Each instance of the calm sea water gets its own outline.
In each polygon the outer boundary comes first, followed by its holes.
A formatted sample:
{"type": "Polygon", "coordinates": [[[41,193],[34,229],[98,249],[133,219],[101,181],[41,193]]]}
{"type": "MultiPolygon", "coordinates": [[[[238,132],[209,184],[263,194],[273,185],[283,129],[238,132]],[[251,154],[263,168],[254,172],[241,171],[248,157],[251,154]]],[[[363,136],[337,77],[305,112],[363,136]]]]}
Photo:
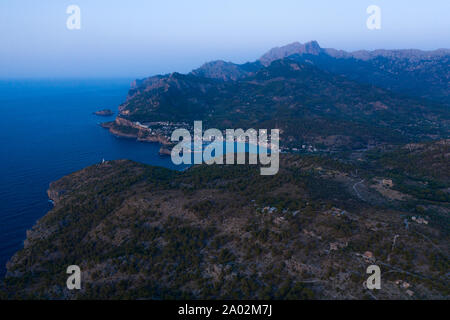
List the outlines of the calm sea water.
{"type": "Polygon", "coordinates": [[[115,117],[106,118],[96,116],[91,113],[105,107],[117,111],[117,106],[125,100],[131,79],[119,80],[60,80],[56,81],[42,80],[0,81],[0,139],[1,143],[0,172],[0,277],[4,275],[6,261],[18,250],[22,248],[26,233],[51,207],[46,192],[50,182],[70,173],[106,159],[130,159],[144,163],[178,169],[171,161],[169,157],[159,157],[159,144],[141,143],[131,139],[116,138],[97,124],[101,122],[111,120],[115,117]]]}
{"type": "MultiPolygon", "coordinates": [[[[169,157],[159,157],[159,144],[138,142],[133,139],[117,138],[99,126],[100,122],[113,120],[115,116],[107,117],[94,116],[92,112],[105,108],[113,109],[117,114],[117,106],[125,100],[132,79],[120,79],[118,80],[36,80],[0,81],[0,138],[1,144],[0,173],[0,278],[4,275],[6,262],[17,251],[22,248],[26,233],[42,216],[52,208],[46,193],[50,183],[66,175],[90,165],[101,162],[103,158],[107,160],[122,159],[129,159],[148,164],[180,170],[186,168],[186,165],[175,166],[169,157]]],[[[245,151],[250,152],[248,145],[244,144],[245,151]]],[[[258,147],[257,153],[267,149],[258,147]]],[[[236,150],[239,143],[233,143],[236,150]]]]}

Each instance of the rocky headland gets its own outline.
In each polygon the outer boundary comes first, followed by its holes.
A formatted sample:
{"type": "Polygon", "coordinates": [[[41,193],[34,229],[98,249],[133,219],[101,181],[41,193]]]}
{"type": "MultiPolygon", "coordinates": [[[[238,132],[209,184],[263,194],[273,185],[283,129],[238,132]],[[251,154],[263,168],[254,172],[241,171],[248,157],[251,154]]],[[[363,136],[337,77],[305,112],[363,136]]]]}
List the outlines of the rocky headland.
{"type": "Polygon", "coordinates": [[[114,112],[112,110],[108,109],[102,109],[104,110],[100,110],[93,113],[94,114],[98,116],[110,116],[114,115],[114,112]]]}

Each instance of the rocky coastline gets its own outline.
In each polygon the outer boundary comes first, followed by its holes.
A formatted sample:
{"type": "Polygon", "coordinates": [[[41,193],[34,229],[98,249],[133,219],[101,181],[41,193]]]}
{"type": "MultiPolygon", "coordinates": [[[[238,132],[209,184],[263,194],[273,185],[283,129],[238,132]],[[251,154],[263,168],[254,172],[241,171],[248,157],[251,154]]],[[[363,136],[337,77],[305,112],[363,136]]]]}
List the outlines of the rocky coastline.
{"type": "Polygon", "coordinates": [[[114,115],[114,112],[112,110],[108,109],[102,109],[104,110],[100,110],[92,113],[95,115],[100,116],[110,116],[114,115]]]}
{"type": "Polygon", "coordinates": [[[101,124],[102,127],[107,129],[116,136],[120,137],[129,138],[133,138],[141,142],[153,142],[159,143],[167,148],[174,144],[165,136],[155,133],[151,132],[151,129],[145,127],[123,118],[118,116],[114,121],[109,122],[105,122],[101,124]]]}

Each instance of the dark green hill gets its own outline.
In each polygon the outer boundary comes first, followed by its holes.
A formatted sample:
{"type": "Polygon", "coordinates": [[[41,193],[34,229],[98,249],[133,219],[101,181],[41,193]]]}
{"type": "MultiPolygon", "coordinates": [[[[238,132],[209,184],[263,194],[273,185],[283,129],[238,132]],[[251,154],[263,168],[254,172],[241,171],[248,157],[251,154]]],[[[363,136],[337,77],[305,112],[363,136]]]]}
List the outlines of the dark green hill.
{"type": "Polygon", "coordinates": [[[367,277],[366,269],[369,264],[378,264],[382,270],[382,290],[372,292],[379,299],[425,299],[448,298],[448,257],[449,233],[443,222],[448,221],[448,203],[435,204],[422,201],[421,210],[407,209],[415,195],[406,195],[404,200],[390,202],[389,198],[397,193],[389,188],[382,190],[361,181],[361,177],[369,177],[370,172],[364,169],[369,163],[351,164],[323,157],[282,155],[279,173],[274,176],[261,176],[256,166],[235,165],[215,166],[200,165],[181,173],[126,161],[113,161],[89,167],[51,184],[49,194],[56,206],[28,232],[25,247],[10,260],[2,294],[2,298],[174,299],[187,298],[216,299],[220,298],[257,299],[362,299],[371,297],[362,284],[367,277]],[[73,264],[79,265],[82,271],[82,291],[66,290],[66,267],[73,264]],[[373,205],[369,196],[378,194],[384,200],[373,205]],[[411,218],[419,215],[427,219],[427,224],[420,224],[411,218]],[[407,281],[409,293],[396,280],[407,281]],[[360,178],[353,175],[357,168],[361,174],[360,178]]]}

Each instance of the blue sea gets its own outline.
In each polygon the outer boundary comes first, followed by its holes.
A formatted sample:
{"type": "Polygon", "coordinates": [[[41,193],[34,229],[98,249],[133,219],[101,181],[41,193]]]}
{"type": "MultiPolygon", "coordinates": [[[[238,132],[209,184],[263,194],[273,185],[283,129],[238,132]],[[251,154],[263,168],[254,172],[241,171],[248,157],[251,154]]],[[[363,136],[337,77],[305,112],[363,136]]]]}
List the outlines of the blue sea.
{"type": "MultiPolygon", "coordinates": [[[[13,254],[22,248],[28,230],[53,207],[46,192],[51,182],[73,172],[105,160],[130,159],[138,162],[180,170],[185,169],[187,165],[174,165],[169,156],[159,156],[160,145],[156,143],[139,142],[134,139],[120,138],[113,135],[99,125],[102,122],[114,120],[119,105],[124,102],[132,79],[116,79],[114,80],[28,80],[0,81],[0,140],[2,144],[0,162],[0,279],[4,276],[6,263],[13,254]],[[92,113],[105,108],[115,111],[115,115],[108,117],[97,116],[92,113]]],[[[248,152],[253,152],[246,143],[236,143],[234,147],[237,151],[239,144],[248,152]]],[[[257,147],[256,152],[271,152],[263,147],[257,147]]],[[[223,142],[223,149],[218,155],[224,151],[227,143],[223,142]]]]}
{"type": "Polygon", "coordinates": [[[100,122],[113,120],[115,116],[109,117],[101,117],[93,115],[94,111],[107,108],[117,111],[118,105],[124,102],[132,79],[118,79],[116,80],[32,80],[0,81],[0,139],[1,143],[0,172],[0,278],[4,275],[6,262],[15,252],[22,248],[26,233],[42,216],[52,208],[46,193],[50,182],[90,165],[101,162],[103,158],[107,160],[118,159],[130,159],[144,163],[178,169],[171,161],[170,157],[159,157],[159,144],[141,143],[131,139],[117,138],[99,126],[100,122]]]}

